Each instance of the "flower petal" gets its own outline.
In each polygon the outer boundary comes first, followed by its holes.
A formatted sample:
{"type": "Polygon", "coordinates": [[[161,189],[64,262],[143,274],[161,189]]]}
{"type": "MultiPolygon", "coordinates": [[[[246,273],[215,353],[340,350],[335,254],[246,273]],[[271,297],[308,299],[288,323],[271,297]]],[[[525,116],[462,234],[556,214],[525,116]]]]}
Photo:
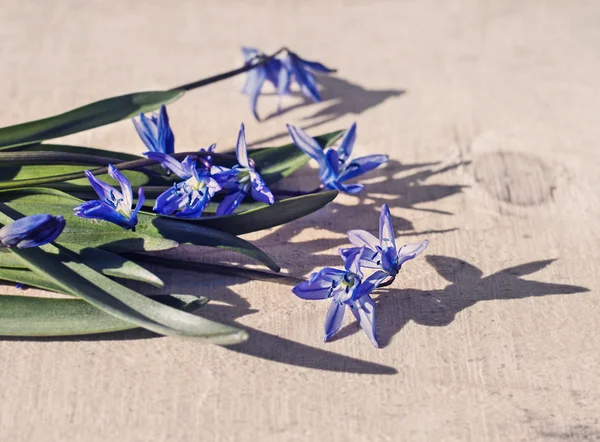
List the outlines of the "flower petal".
{"type": "Polygon", "coordinates": [[[331,285],[324,285],[320,283],[312,283],[309,281],[303,281],[295,286],[292,290],[293,293],[300,298],[307,300],[315,300],[326,299],[331,296],[331,285]]]}
{"type": "Polygon", "coordinates": [[[155,202],[154,211],[160,214],[165,215],[170,215],[176,211],[182,206],[185,205],[185,202],[188,198],[188,194],[180,190],[175,186],[165,191],[160,195],[159,195],[155,202]]]}
{"type": "Polygon", "coordinates": [[[221,216],[228,215],[234,212],[239,205],[247,194],[247,193],[241,190],[232,190],[221,202],[218,207],[216,212],[216,216],[221,216]]]}
{"type": "Polygon", "coordinates": [[[132,227],[130,224],[129,219],[102,201],[88,201],[74,208],[74,214],[80,217],[90,219],[98,219],[110,222],[120,226],[126,229],[130,229],[132,227]]]}
{"type": "Polygon", "coordinates": [[[350,194],[355,194],[359,193],[364,189],[364,185],[360,184],[352,184],[346,185],[342,183],[338,182],[337,182],[333,184],[331,188],[334,189],[350,194]]]}
{"type": "Polygon", "coordinates": [[[350,156],[351,156],[356,139],[356,123],[355,121],[345,133],[338,149],[338,154],[341,161],[345,163],[350,156]]]}
{"type": "Polygon", "coordinates": [[[273,204],[275,202],[274,197],[272,193],[262,178],[258,173],[251,169],[250,171],[251,187],[251,194],[253,198],[257,201],[269,204],[273,204]]]}
{"type": "Polygon", "coordinates": [[[399,270],[403,263],[409,260],[413,259],[425,250],[429,243],[428,239],[423,241],[424,242],[413,244],[406,244],[401,247],[398,252],[398,262],[397,264],[399,270]]]}
{"type": "Polygon", "coordinates": [[[174,153],[174,141],[175,143],[174,135],[171,129],[167,112],[165,105],[161,105],[159,112],[158,121],[158,137],[157,144],[159,151],[168,154],[174,153]]]}
{"type": "Polygon", "coordinates": [[[359,263],[364,252],[365,248],[361,247],[362,248],[357,248],[351,252],[345,261],[344,266],[347,271],[359,275],[362,279],[362,274],[359,263]]]}
{"type": "Polygon", "coordinates": [[[344,166],[344,169],[341,174],[339,180],[342,181],[346,181],[368,172],[389,161],[389,157],[386,155],[371,155],[354,159],[344,166]]]}
{"type": "Polygon", "coordinates": [[[310,282],[324,281],[328,287],[333,284],[336,285],[341,281],[346,274],[346,271],[329,267],[327,267],[322,269],[318,272],[312,273],[309,278],[310,282]]]}
{"type": "Polygon", "coordinates": [[[142,208],[145,201],[145,196],[144,191],[142,187],[140,187],[138,191],[138,201],[134,210],[131,216],[130,217],[130,222],[134,222],[134,227],[137,223],[137,215],[138,213],[141,209],[142,208]]]}
{"type": "MultiPolygon", "coordinates": [[[[369,268],[380,268],[380,254],[371,250],[371,249],[365,247],[362,253],[359,264],[360,267],[369,268]]],[[[353,248],[343,248],[337,249],[341,256],[345,261],[352,254],[358,250],[364,248],[360,247],[355,247],[353,248]]]]}
{"type": "Polygon", "coordinates": [[[245,135],[245,128],[242,122],[238,136],[236,147],[236,155],[238,162],[242,167],[246,168],[250,168],[248,158],[247,145],[245,135]]]}
{"type": "Polygon", "coordinates": [[[352,312],[363,330],[373,345],[378,348],[379,344],[377,340],[375,322],[375,305],[372,299],[369,295],[366,295],[353,302],[350,306],[352,312]]]}
{"type": "Polygon", "coordinates": [[[109,202],[109,204],[112,204],[123,198],[121,193],[111,186],[95,177],[89,170],[85,170],[85,174],[89,181],[92,187],[102,201],[109,202]]]}
{"type": "Polygon", "coordinates": [[[365,279],[359,286],[353,295],[353,300],[359,299],[361,297],[369,294],[373,291],[386,279],[390,276],[388,272],[381,270],[375,272],[365,279]]]}
{"type": "Polygon", "coordinates": [[[150,159],[160,163],[164,166],[183,179],[188,179],[192,175],[187,175],[184,171],[180,162],[176,160],[172,157],[166,154],[159,152],[147,152],[143,154],[150,159]]]}
{"type": "Polygon", "coordinates": [[[390,248],[394,250],[394,256],[397,252],[396,253],[395,233],[392,224],[391,218],[391,214],[386,203],[381,208],[379,231],[380,247],[384,250],[390,248]]]}
{"type": "Polygon", "coordinates": [[[313,61],[309,61],[298,57],[298,58],[301,62],[306,67],[314,71],[322,73],[332,73],[337,71],[334,69],[329,68],[323,65],[322,63],[313,61]]]}
{"type": "Polygon", "coordinates": [[[311,137],[303,130],[294,126],[288,124],[287,127],[289,133],[295,145],[303,151],[312,158],[318,161],[320,165],[325,163],[325,155],[322,149],[316,140],[311,137]]]}
{"type": "Polygon", "coordinates": [[[278,104],[277,108],[279,112],[281,109],[281,98],[284,96],[289,95],[290,91],[291,77],[291,72],[289,67],[286,63],[282,63],[279,73],[277,86],[278,104]]]}
{"type": "Polygon", "coordinates": [[[256,67],[248,72],[246,81],[245,90],[249,97],[249,105],[252,112],[256,120],[261,121],[257,111],[257,102],[261,92],[262,87],[267,76],[267,72],[265,67],[261,65],[256,67]]]}
{"type": "Polygon", "coordinates": [[[325,336],[324,340],[327,341],[337,333],[341,327],[343,321],[344,315],[346,309],[346,305],[338,301],[334,298],[328,310],[325,321],[325,336]]]}
{"type": "Polygon", "coordinates": [[[138,121],[133,117],[132,121],[139,136],[150,151],[157,151],[157,128],[142,112],[139,116],[140,120],[138,121]]]}
{"type": "Polygon", "coordinates": [[[303,94],[316,102],[321,102],[321,96],[317,87],[316,80],[313,74],[307,70],[301,59],[295,54],[289,52],[288,57],[293,74],[303,94]]]}
{"type": "Polygon", "coordinates": [[[366,247],[372,250],[372,251],[376,251],[379,244],[379,240],[372,234],[364,230],[357,229],[353,229],[346,232],[351,243],[357,247],[366,247]]]}
{"type": "Polygon", "coordinates": [[[110,163],[108,166],[108,174],[114,179],[119,182],[120,188],[121,188],[122,200],[118,205],[124,213],[130,213],[133,201],[132,188],[130,183],[128,179],[117,169],[110,163]]]}

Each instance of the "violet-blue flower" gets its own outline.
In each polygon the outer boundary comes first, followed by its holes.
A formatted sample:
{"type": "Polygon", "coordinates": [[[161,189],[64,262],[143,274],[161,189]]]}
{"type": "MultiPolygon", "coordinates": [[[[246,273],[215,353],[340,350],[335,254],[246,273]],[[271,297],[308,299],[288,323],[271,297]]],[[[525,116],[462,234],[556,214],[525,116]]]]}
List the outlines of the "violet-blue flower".
{"type": "Polygon", "coordinates": [[[74,215],[84,218],[104,220],[118,225],[126,229],[130,229],[134,231],[138,221],[137,215],[145,200],[144,191],[140,186],[138,193],[138,202],[132,212],[133,194],[131,184],[127,178],[117,169],[112,165],[108,165],[108,174],[120,184],[121,192],[97,178],[87,169],[85,173],[92,187],[101,199],[99,200],[87,201],[74,208],[74,215]]]}
{"type": "Polygon", "coordinates": [[[61,216],[54,216],[47,214],[37,214],[21,218],[5,226],[0,229],[0,241],[3,246],[7,247],[28,248],[41,246],[53,241],[61,234],[66,224],[65,219],[61,216]]]}
{"type": "Polygon", "coordinates": [[[379,273],[382,277],[388,275],[392,278],[396,276],[404,263],[409,260],[413,259],[421,253],[427,248],[429,241],[425,240],[420,243],[410,244],[406,244],[397,249],[394,230],[388,205],[384,204],[381,208],[379,231],[379,238],[366,231],[357,229],[348,231],[348,235],[350,242],[357,247],[340,250],[341,255],[347,259],[352,256],[361,251],[360,266],[366,268],[381,269],[374,273],[379,273]]]}
{"type": "Polygon", "coordinates": [[[245,128],[243,122],[238,135],[236,147],[236,155],[239,164],[228,170],[221,169],[222,172],[215,174],[214,178],[220,183],[222,187],[230,190],[218,207],[216,213],[217,216],[232,214],[246,196],[250,195],[257,201],[270,204],[274,204],[274,196],[259,173],[255,170],[254,165],[248,157],[248,150],[245,135],[245,128]]]}
{"type": "MultiPolygon", "coordinates": [[[[188,218],[199,218],[216,192],[222,189],[220,184],[213,178],[209,169],[205,168],[199,169],[195,158],[188,156],[181,162],[168,155],[157,152],[146,152],[145,154],[148,158],[158,162],[180,177],[183,181],[175,184],[157,198],[154,209],[158,214],[170,215],[176,212],[175,217],[188,218]]],[[[211,145],[210,151],[214,149],[211,145]]]]}
{"type": "Polygon", "coordinates": [[[337,333],[341,327],[346,309],[348,306],[371,342],[375,347],[379,346],[376,333],[374,308],[375,306],[370,294],[382,281],[381,275],[370,276],[363,281],[363,276],[359,264],[363,252],[360,248],[345,257],[345,271],[328,267],[310,275],[309,279],[295,286],[292,290],[298,297],[308,300],[333,299],[327,313],[325,323],[325,341],[327,341],[337,333]]]}
{"type": "Polygon", "coordinates": [[[139,121],[132,119],[133,123],[138,134],[149,150],[153,152],[158,152],[166,154],[170,154],[174,153],[174,135],[171,129],[167,112],[165,105],[161,105],[159,111],[152,114],[148,117],[141,112],[139,116],[139,121]]]}
{"type": "Polygon", "coordinates": [[[352,155],[356,138],[356,122],[345,132],[337,151],[332,147],[325,151],[321,148],[318,142],[301,129],[287,124],[287,127],[295,145],[318,162],[320,171],[319,175],[322,185],[329,189],[333,189],[352,194],[360,192],[365,186],[358,184],[344,184],[345,181],[352,179],[376,168],[389,160],[388,155],[372,155],[356,158],[352,155]]]}
{"type": "Polygon", "coordinates": [[[277,89],[280,96],[289,94],[291,82],[294,78],[300,88],[301,93],[316,102],[321,102],[321,97],[318,88],[316,78],[313,72],[322,73],[332,73],[336,71],[327,67],[321,63],[303,59],[293,52],[288,51],[281,61],[282,65],[279,74],[277,89]]]}

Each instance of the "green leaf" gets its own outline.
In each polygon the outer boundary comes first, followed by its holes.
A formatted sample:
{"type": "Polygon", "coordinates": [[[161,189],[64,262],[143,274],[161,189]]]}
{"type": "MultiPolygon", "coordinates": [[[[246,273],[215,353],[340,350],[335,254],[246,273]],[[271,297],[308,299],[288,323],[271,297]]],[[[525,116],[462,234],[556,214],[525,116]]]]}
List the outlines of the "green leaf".
{"type": "MultiPolygon", "coordinates": [[[[64,290],[62,288],[44,276],[29,270],[27,266],[23,264],[24,268],[10,268],[0,267],[0,280],[16,283],[20,283],[25,285],[63,294],[64,290]]],[[[19,258],[15,255],[18,260],[19,258]]]]}
{"type": "MultiPolygon", "coordinates": [[[[123,161],[131,161],[144,158],[143,156],[109,150],[80,146],[45,143],[34,143],[36,144],[31,144],[1,149],[6,152],[50,152],[71,153],[83,155],[114,158],[123,161]]],[[[144,144],[140,144],[140,152],[142,152],[145,148],[144,144]]]]}
{"type": "Polygon", "coordinates": [[[59,238],[59,243],[70,244],[86,247],[97,247],[117,253],[124,251],[156,251],[170,249],[182,244],[205,246],[235,251],[246,255],[261,262],[274,271],[280,270],[271,258],[254,245],[227,232],[174,219],[169,219],[142,212],[138,214],[138,224],[135,232],[125,230],[118,226],[104,221],[88,220],[73,215],[73,208],[83,201],[57,190],[34,188],[5,191],[0,192],[0,209],[6,213],[12,208],[15,217],[40,213],[65,216],[66,228],[59,238]]]}
{"type": "MultiPolygon", "coordinates": [[[[48,244],[39,248],[18,249],[14,247],[10,250],[22,259],[30,269],[43,276],[67,293],[77,296],[118,319],[161,334],[197,338],[213,343],[224,345],[237,343],[247,339],[247,334],[239,329],[204,319],[163,305],[144,296],[139,293],[124,286],[97,272],[81,262],[78,256],[59,245],[48,244]]],[[[0,213],[0,222],[7,224],[13,220],[4,213],[0,213]]]]}
{"type": "Polygon", "coordinates": [[[239,235],[269,228],[289,222],[312,213],[328,204],[337,196],[338,191],[325,191],[286,199],[279,201],[272,205],[262,205],[244,212],[232,215],[217,217],[208,217],[191,220],[187,220],[186,222],[222,230],[232,234],[239,235]]]}
{"type": "Polygon", "coordinates": [[[155,110],[162,104],[169,103],[176,100],[182,96],[184,92],[179,90],[171,91],[154,91],[129,94],[110,98],[95,102],[52,117],[42,119],[7,127],[0,128],[0,148],[32,143],[64,136],[109,124],[135,116],[140,113],[155,110]]]}
{"type": "MultiPolygon", "coordinates": [[[[72,251],[80,254],[82,262],[104,275],[143,282],[153,285],[160,288],[164,287],[163,281],[155,275],[140,265],[119,255],[101,249],[93,248],[89,248],[82,246],[71,245],[67,247],[72,251]]],[[[5,248],[0,248],[0,268],[19,269],[25,269],[29,268],[20,259],[5,248]]],[[[34,286],[40,286],[24,281],[5,277],[0,274],[0,279],[12,280],[34,286]]]]}
{"type": "MultiPolygon", "coordinates": [[[[0,335],[5,336],[37,337],[46,336],[66,336],[95,334],[127,330],[137,328],[130,323],[119,319],[98,309],[84,300],[78,299],[64,299],[21,296],[0,295],[0,335]]],[[[188,295],[160,295],[149,297],[160,303],[182,311],[192,311],[209,302],[207,298],[198,298],[188,295]]]]}

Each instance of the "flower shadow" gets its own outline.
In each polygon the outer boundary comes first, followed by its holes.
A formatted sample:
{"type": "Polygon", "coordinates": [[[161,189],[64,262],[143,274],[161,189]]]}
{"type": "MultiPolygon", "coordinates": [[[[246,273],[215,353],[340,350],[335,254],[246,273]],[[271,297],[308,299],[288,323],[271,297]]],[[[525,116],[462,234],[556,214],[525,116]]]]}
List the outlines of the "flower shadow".
{"type": "MultiPolygon", "coordinates": [[[[433,255],[427,255],[426,260],[449,284],[443,289],[428,291],[412,289],[402,289],[386,288],[375,292],[376,312],[376,321],[381,347],[386,346],[397,333],[411,320],[421,325],[435,327],[446,326],[453,322],[457,314],[481,301],[500,300],[510,300],[551,295],[561,295],[587,292],[589,289],[579,286],[541,282],[522,279],[522,277],[540,271],[555,261],[555,259],[535,261],[508,268],[484,277],[482,271],[473,265],[456,258],[433,255]]],[[[360,331],[358,324],[349,324],[338,333],[337,340],[360,331]]]]}
{"type": "MultiPolygon", "coordinates": [[[[321,87],[322,104],[327,106],[302,119],[308,123],[305,125],[301,125],[304,130],[308,130],[349,115],[360,115],[370,109],[377,107],[389,99],[403,95],[407,91],[400,89],[369,89],[336,76],[319,75],[318,81],[321,87]]],[[[270,114],[262,120],[264,121],[284,115],[298,108],[313,104],[313,102],[297,93],[293,93],[294,96],[302,97],[303,102],[285,107],[278,111],[270,114]]],[[[268,143],[288,135],[287,131],[254,141],[248,146],[253,147],[268,143]]]]}

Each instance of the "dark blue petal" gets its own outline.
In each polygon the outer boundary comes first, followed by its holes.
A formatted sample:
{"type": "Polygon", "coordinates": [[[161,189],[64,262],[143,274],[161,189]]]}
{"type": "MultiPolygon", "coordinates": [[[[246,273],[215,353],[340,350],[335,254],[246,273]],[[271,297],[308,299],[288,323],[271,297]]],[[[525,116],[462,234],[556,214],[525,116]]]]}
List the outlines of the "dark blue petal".
{"type": "Polygon", "coordinates": [[[179,209],[183,205],[188,198],[188,194],[182,190],[176,187],[172,187],[166,191],[161,194],[156,200],[155,204],[154,209],[157,213],[164,215],[170,215],[179,209]]]}
{"type": "Polygon", "coordinates": [[[364,252],[365,248],[361,247],[362,248],[357,248],[351,252],[345,261],[344,266],[347,271],[359,275],[362,279],[362,273],[360,269],[360,265],[359,264],[364,252]]]}
{"type": "Polygon", "coordinates": [[[386,279],[390,276],[388,272],[381,270],[375,272],[365,279],[359,286],[356,290],[353,295],[353,300],[357,300],[363,296],[369,295],[373,291],[386,279]]]}
{"type": "Polygon", "coordinates": [[[142,187],[140,187],[138,191],[138,201],[134,210],[130,218],[130,223],[134,223],[135,226],[137,223],[137,215],[138,213],[141,209],[142,208],[145,201],[145,196],[144,191],[142,187]]]}
{"type": "Polygon", "coordinates": [[[140,114],[140,121],[136,121],[135,119],[132,119],[134,126],[138,134],[146,146],[150,151],[157,151],[156,141],[156,127],[152,126],[144,114],[140,114]]]}
{"type": "Polygon", "coordinates": [[[267,79],[277,90],[278,88],[280,75],[280,71],[283,69],[281,61],[277,59],[271,59],[266,63],[265,67],[266,71],[267,79]]]}
{"type": "Polygon", "coordinates": [[[53,241],[62,233],[66,223],[62,216],[54,216],[47,214],[39,214],[24,217],[5,226],[0,229],[0,241],[4,246],[22,248],[38,247],[53,241]]]}
{"type": "Polygon", "coordinates": [[[248,159],[248,150],[245,135],[245,128],[243,123],[242,123],[239,131],[237,140],[236,149],[236,155],[238,162],[242,167],[246,168],[250,167],[248,159]]]}
{"type": "Polygon", "coordinates": [[[212,196],[207,191],[203,196],[199,196],[194,199],[188,204],[180,211],[175,214],[176,217],[192,219],[200,217],[206,207],[210,202],[212,196]]]}
{"type": "Polygon", "coordinates": [[[257,201],[269,204],[274,204],[274,197],[272,193],[262,178],[258,173],[253,170],[250,170],[251,186],[251,194],[253,198],[257,201]]]}
{"type": "Polygon", "coordinates": [[[117,169],[111,164],[108,164],[108,171],[109,175],[119,183],[121,190],[121,194],[123,199],[122,202],[123,209],[130,212],[133,201],[132,187],[128,179],[117,169]]]}
{"type": "Polygon", "coordinates": [[[339,159],[345,163],[350,156],[351,156],[356,139],[356,124],[355,121],[345,133],[339,147],[338,151],[339,159]]]}
{"type": "Polygon", "coordinates": [[[306,132],[301,129],[288,124],[287,127],[289,133],[295,145],[312,158],[318,161],[319,165],[325,166],[325,155],[322,149],[316,140],[309,136],[306,132]]]}
{"type": "Polygon", "coordinates": [[[167,112],[165,105],[162,105],[159,110],[158,123],[158,137],[157,144],[159,151],[168,154],[174,153],[174,141],[175,143],[174,135],[171,129],[167,112]]]}
{"type": "Polygon", "coordinates": [[[199,180],[197,176],[198,174],[197,166],[197,162],[196,159],[190,156],[186,156],[184,160],[181,163],[181,167],[185,176],[192,177],[192,176],[199,180]]]}
{"type": "Polygon", "coordinates": [[[346,164],[340,176],[340,181],[346,181],[368,172],[389,161],[389,157],[386,155],[371,155],[355,159],[346,164]]]}
{"type": "MultiPolygon", "coordinates": [[[[370,268],[379,268],[381,258],[379,252],[375,252],[367,248],[364,248],[359,262],[359,267],[370,268]]],[[[340,248],[338,251],[343,259],[347,260],[350,255],[354,253],[363,247],[355,247],[353,248],[340,248]]]]}
{"type": "Polygon", "coordinates": [[[107,221],[118,225],[126,229],[131,229],[136,225],[131,225],[130,220],[107,204],[101,201],[88,201],[74,208],[74,214],[80,217],[90,219],[98,219],[107,221]]]}
{"type": "Polygon", "coordinates": [[[294,54],[288,54],[289,58],[291,70],[300,88],[302,93],[312,99],[316,102],[320,102],[321,100],[320,94],[316,85],[316,80],[313,74],[306,69],[299,58],[294,54]]]}
{"type": "Polygon", "coordinates": [[[371,342],[376,347],[380,347],[377,339],[375,323],[375,305],[372,299],[369,295],[365,295],[353,302],[350,306],[353,313],[359,324],[371,342]]]}
{"type": "Polygon", "coordinates": [[[320,62],[310,61],[303,59],[298,56],[296,56],[305,67],[317,72],[324,73],[332,73],[337,71],[334,69],[329,68],[325,66],[321,63],[320,62]]]}
{"type": "Polygon", "coordinates": [[[187,179],[191,177],[191,175],[187,175],[184,171],[180,162],[176,160],[172,157],[166,154],[159,152],[147,152],[143,154],[150,159],[159,162],[181,178],[183,179],[187,179]]]}
{"type": "Polygon", "coordinates": [[[234,169],[226,169],[222,168],[216,169],[214,166],[211,170],[212,178],[214,178],[221,187],[225,189],[239,189],[240,185],[238,181],[238,172],[234,169]]]}
{"type": "Polygon", "coordinates": [[[334,298],[328,310],[325,321],[325,336],[324,340],[327,341],[336,334],[339,330],[342,324],[346,307],[346,305],[338,301],[334,298]]]}
{"type": "Polygon", "coordinates": [[[346,274],[346,271],[329,267],[325,267],[318,272],[316,272],[310,275],[309,280],[310,282],[315,283],[320,282],[318,283],[323,284],[330,286],[331,284],[336,285],[341,281],[346,274]]]}
{"type": "Polygon", "coordinates": [[[331,296],[331,285],[326,285],[319,283],[312,283],[309,281],[304,281],[292,288],[292,292],[297,296],[303,299],[308,300],[316,300],[325,299],[331,296]]]}
{"type": "Polygon", "coordinates": [[[119,200],[123,198],[120,192],[115,189],[111,186],[95,177],[89,170],[85,170],[85,174],[94,190],[98,195],[101,200],[113,205],[119,200]]]}
{"type": "Polygon", "coordinates": [[[228,215],[234,212],[239,205],[247,194],[243,191],[239,190],[233,190],[226,196],[219,205],[216,212],[216,216],[221,216],[228,215]]]}
{"type": "Polygon", "coordinates": [[[329,188],[334,189],[350,194],[355,194],[359,193],[364,189],[364,185],[360,184],[354,184],[346,185],[342,183],[338,182],[334,182],[336,183],[330,183],[328,186],[329,188]]]}

